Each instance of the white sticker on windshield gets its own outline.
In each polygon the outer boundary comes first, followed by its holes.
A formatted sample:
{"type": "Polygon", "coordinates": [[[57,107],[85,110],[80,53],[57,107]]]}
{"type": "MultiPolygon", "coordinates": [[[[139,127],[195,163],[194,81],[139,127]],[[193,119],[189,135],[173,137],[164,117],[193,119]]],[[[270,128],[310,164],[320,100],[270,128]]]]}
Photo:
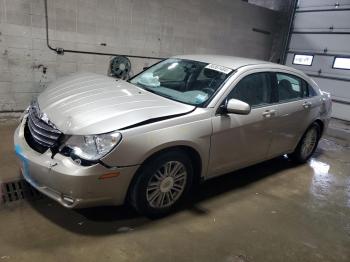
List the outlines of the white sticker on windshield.
{"type": "Polygon", "coordinates": [[[207,68],[213,70],[218,71],[225,74],[228,74],[232,72],[232,69],[222,66],[213,64],[209,64],[204,68],[207,68]]]}

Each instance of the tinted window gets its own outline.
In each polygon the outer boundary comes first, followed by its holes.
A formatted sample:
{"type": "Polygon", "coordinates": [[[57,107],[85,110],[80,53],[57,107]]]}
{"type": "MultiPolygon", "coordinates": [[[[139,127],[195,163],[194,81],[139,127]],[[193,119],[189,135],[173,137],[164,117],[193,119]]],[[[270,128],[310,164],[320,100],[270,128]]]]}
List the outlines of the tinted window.
{"type": "Polygon", "coordinates": [[[304,93],[305,88],[303,88],[303,80],[295,76],[287,74],[278,73],[276,74],[277,80],[277,87],[279,99],[279,101],[283,101],[296,100],[301,98],[306,95],[304,93]]]}
{"type": "Polygon", "coordinates": [[[313,87],[312,87],[308,84],[305,82],[305,83],[307,87],[307,93],[308,91],[307,96],[310,97],[317,96],[317,94],[313,87]]]}
{"type": "Polygon", "coordinates": [[[231,98],[237,99],[243,101],[247,103],[251,106],[262,106],[271,103],[271,79],[269,73],[255,73],[257,74],[252,74],[243,78],[233,89],[229,95],[227,99],[233,99],[231,98]]]}

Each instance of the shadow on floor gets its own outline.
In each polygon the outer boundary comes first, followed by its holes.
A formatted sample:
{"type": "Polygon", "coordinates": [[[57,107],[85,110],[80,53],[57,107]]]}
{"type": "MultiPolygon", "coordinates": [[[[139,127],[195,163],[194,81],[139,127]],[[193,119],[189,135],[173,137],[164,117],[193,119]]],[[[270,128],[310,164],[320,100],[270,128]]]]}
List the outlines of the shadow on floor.
{"type": "MultiPolygon", "coordinates": [[[[112,234],[132,232],[134,230],[141,230],[156,222],[145,217],[138,215],[132,208],[127,206],[113,207],[100,207],[74,210],[66,209],[50,199],[44,198],[45,199],[34,201],[28,201],[33,208],[44,217],[63,228],[78,234],[94,236],[102,236],[112,234]]],[[[269,176],[277,175],[280,172],[297,166],[283,156],[275,159],[215,178],[205,182],[195,189],[191,197],[178,211],[188,210],[196,215],[206,215],[211,212],[200,207],[201,202],[221,195],[221,194],[234,191],[250,185],[269,176]]]]}

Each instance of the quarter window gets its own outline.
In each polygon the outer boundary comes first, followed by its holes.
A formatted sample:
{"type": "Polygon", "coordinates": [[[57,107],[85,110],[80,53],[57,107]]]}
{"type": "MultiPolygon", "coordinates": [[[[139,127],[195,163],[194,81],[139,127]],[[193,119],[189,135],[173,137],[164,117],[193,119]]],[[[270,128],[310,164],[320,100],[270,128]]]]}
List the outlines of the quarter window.
{"type": "Polygon", "coordinates": [[[272,95],[270,73],[256,73],[245,77],[236,85],[228,96],[228,100],[234,98],[243,101],[247,103],[253,107],[262,106],[271,103],[272,95]]]}
{"type": "Polygon", "coordinates": [[[318,96],[317,95],[317,94],[313,87],[312,87],[306,83],[305,84],[307,85],[308,93],[308,97],[318,96]]]}
{"type": "Polygon", "coordinates": [[[305,94],[307,88],[302,88],[305,83],[303,80],[295,76],[287,74],[278,73],[276,74],[277,80],[277,87],[278,91],[279,101],[285,101],[296,100],[301,98],[308,95],[305,94]]]}

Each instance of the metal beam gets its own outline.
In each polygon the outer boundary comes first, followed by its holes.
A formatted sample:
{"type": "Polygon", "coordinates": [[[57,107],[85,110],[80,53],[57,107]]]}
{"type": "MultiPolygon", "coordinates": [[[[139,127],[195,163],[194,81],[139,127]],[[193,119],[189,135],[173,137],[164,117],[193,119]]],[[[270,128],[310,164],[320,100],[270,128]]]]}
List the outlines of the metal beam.
{"type": "Polygon", "coordinates": [[[292,34],[331,34],[329,35],[333,34],[336,35],[334,34],[346,35],[350,35],[350,32],[342,32],[326,31],[293,31],[292,34]]]}
{"type": "Polygon", "coordinates": [[[308,55],[319,56],[339,57],[346,58],[350,58],[350,55],[348,54],[333,53],[329,53],[313,52],[300,51],[294,50],[290,50],[286,52],[292,54],[308,55]]]}
{"type": "Polygon", "coordinates": [[[309,76],[319,78],[334,80],[342,81],[346,82],[350,82],[350,79],[348,78],[335,77],[329,76],[325,76],[316,74],[312,74],[306,73],[309,76]]]}
{"type": "Polygon", "coordinates": [[[336,11],[350,11],[350,8],[342,8],[344,9],[338,8],[331,8],[327,9],[317,9],[301,10],[296,10],[296,13],[300,13],[315,12],[321,12],[336,11]]]}

